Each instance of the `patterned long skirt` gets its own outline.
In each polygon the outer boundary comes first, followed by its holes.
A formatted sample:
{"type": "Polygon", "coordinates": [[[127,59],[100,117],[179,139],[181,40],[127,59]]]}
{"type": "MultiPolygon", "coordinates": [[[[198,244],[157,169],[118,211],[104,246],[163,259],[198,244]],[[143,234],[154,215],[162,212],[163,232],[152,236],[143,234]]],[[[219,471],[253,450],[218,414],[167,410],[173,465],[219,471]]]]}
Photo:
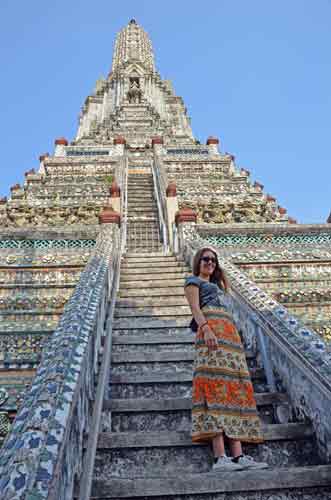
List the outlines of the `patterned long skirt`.
{"type": "Polygon", "coordinates": [[[260,420],[257,413],[254,391],[247,366],[244,349],[238,332],[233,322],[232,316],[223,308],[205,306],[202,311],[210,327],[217,337],[218,341],[218,349],[209,352],[202,333],[199,329],[196,335],[192,398],[192,442],[206,442],[221,434],[230,438],[246,442],[263,442],[260,420]]]}

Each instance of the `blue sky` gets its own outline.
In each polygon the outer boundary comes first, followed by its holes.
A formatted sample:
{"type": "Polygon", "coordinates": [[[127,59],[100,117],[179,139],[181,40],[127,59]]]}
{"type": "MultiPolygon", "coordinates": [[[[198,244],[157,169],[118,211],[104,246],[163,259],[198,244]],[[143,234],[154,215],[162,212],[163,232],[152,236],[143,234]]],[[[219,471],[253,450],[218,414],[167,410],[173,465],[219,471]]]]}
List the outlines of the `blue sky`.
{"type": "Polygon", "coordinates": [[[238,166],[250,170],[252,179],[264,184],[266,192],[275,195],[280,205],[286,207],[290,215],[302,223],[324,223],[331,209],[331,164],[330,160],[331,104],[331,0],[211,0],[204,2],[190,0],[158,2],[150,0],[124,0],[117,2],[102,0],[42,0],[0,0],[1,121],[0,128],[2,158],[0,172],[0,196],[8,195],[10,186],[17,182],[22,182],[25,170],[38,166],[38,156],[45,151],[53,152],[54,138],[65,135],[70,141],[75,135],[79,110],[85,98],[93,89],[96,79],[110,70],[115,35],[133,16],[149,34],[153,44],[158,70],[163,78],[172,79],[177,94],[183,97],[192,120],[192,128],[197,138],[204,142],[210,134],[220,137],[222,150],[234,153],[238,166]]]}

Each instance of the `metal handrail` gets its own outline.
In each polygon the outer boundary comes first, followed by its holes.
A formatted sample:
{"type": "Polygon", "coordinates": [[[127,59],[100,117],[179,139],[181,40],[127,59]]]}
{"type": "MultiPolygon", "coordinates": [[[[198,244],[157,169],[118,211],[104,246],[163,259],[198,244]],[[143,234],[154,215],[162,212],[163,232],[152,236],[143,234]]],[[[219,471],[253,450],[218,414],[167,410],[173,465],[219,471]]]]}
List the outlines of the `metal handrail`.
{"type": "Polygon", "coordinates": [[[165,199],[165,191],[163,194],[161,185],[160,174],[157,163],[154,156],[152,167],[154,190],[157,204],[159,219],[159,227],[162,238],[163,247],[165,252],[167,253],[169,249],[168,227],[166,222],[167,218],[167,213],[164,204],[160,201],[165,199]]]}

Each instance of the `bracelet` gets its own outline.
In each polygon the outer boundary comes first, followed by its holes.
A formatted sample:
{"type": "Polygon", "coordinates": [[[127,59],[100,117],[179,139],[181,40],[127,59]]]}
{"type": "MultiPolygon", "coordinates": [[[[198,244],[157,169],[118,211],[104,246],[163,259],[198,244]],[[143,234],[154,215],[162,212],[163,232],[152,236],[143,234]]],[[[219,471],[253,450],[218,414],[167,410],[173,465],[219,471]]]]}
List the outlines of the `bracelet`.
{"type": "Polygon", "coordinates": [[[209,324],[208,323],[207,321],[201,325],[200,326],[199,328],[201,329],[205,326],[209,324]]]}

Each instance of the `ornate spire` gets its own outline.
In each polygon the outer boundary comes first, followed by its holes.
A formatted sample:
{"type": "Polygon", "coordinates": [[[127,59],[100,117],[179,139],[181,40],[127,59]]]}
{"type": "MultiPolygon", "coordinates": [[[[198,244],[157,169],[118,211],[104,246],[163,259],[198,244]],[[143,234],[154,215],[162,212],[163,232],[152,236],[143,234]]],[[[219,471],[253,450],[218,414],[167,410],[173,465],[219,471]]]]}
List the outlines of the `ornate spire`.
{"type": "Polygon", "coordinates": [[[147,34],[137,23],[133,18],[127,26],[120,31],[116,39],[112,67],[112,71],[115,72],[119,70],[130,62],[140,62],[148,71],[155,72],[154,56],[151,42],[147,34]]]}

